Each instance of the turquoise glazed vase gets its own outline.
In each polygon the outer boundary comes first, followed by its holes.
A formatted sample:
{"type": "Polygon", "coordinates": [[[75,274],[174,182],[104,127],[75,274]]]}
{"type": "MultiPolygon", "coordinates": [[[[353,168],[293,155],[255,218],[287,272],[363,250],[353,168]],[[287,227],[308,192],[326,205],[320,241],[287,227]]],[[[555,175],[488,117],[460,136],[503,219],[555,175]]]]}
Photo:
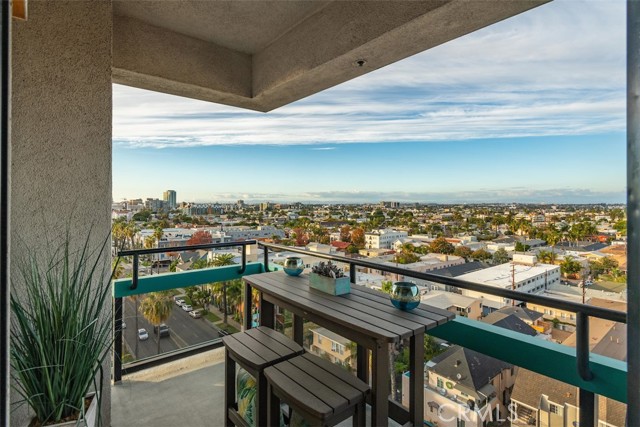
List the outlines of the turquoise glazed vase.
{"type": "Polygon", "coordinates": [[[402,310],[407,311],[415,309],[420,303],[420,295],[418,286],[416,284],[408,282],[395,282],[392,286],[390,297],[392,304],[396,307],[402,310]]]}
{"type": "Polygon", "coordinates": [[[304,269],[304,265],[303,260],[299,257],[295,257],[291,256],[286,258],[283,265],[285,273],[291,276],[298,276],[302,273],[304,269]]]}

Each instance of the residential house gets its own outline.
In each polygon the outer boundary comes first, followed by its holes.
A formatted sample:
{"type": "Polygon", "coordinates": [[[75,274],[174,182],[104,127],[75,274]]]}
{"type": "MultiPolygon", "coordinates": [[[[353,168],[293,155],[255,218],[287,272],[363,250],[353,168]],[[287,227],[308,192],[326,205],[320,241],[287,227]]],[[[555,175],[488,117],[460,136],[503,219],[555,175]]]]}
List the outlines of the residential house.
{"type": "MultiPolygon", "coordinates": [[[[517,375],[511,398],[512,407],[517,416],[513,417],[512,426],[517,427],[541,426],[548,427],[578,427],[579,413],[579,393],[576,387],[548,377],[520,368],[517,375]]],[[[625,427],[626,405],[609,398],[598,396],[597,427],[625,427]]]]}
{"type": "MultiPolygon", "coordinates": [[[[510,392],[515,380],[515,369],[513,365],[460,346],[454,345],[442,354],[428,362],[425,383],[424,420],[439,427],[480,427],[491,421],[495,421],[507,418],[510,392]]],[[[409,377],[405,374],[402,378],[402,403],[408,405],[408,393],[403,392],[409,388],[409,377]]]]}
{"type": "Polygon", "coordinates": [[[480,319],[482,316],[482,305],[480,299],[473,298],[450,292],[440,291],[431,291],[421,297],[421,302],[431,306],[447,310],[461,316],[476,320],[480,319]]]}

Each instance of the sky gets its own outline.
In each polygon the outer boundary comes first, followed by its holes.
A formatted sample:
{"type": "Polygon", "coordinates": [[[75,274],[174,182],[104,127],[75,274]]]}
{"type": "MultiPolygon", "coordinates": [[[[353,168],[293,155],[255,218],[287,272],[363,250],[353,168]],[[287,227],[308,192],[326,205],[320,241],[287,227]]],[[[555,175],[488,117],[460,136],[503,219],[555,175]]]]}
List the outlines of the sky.
{"type": "Polygon", "coordinates": [[[625,1],[558,0],[439,46],[268,113],[260,113],[113,84],[113,201],[135,198],[162,197],[163,190],[176,189],[178,201],[205,202],[261,202],[360,203],[387,200],[406,202],[443,203],[519,202],[524,203],[624,203],[626,194],[625,121],[626,96],[625,1]]]}

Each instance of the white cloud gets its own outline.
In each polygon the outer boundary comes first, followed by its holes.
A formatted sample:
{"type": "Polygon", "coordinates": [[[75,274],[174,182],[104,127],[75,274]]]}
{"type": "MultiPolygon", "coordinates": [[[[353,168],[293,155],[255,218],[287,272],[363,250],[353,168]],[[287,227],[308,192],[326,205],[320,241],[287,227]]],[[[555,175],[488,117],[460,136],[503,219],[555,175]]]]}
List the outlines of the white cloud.
{"type": "MultiPolygon", "coordinates": [[[[368,203],[373,201],[388,200],[403,202],[438,203],[556,203],[620,203],[624,198],[624,191],[596,191],[584,188],[557,188],[536,190],[520,187],[513,187],[504,189],[451,192],[415,192],[339,191],[287,193],[258,193],[242,194],[242,200],[251,203],[268,201],[275,202],[293,202],[302,201],[308,203],[368,203]]],[[[196,202],[234,202],[238,199],[238,195],[234,193],[214,193],[201,200],[197,199],[196,202]]]]}
{"type": "Polygon", "coordinates": [[[114,141],[118,146],[149,147],[181,147],[240,144],[291,145],[321,145],[355,142],[419,141],[564,135],[586,135],[625,130],[625,3],[621,1],[563,1],[559,0],[438,47],[267,114],[244,111],[240,109],[114,85],[114,141]]]}

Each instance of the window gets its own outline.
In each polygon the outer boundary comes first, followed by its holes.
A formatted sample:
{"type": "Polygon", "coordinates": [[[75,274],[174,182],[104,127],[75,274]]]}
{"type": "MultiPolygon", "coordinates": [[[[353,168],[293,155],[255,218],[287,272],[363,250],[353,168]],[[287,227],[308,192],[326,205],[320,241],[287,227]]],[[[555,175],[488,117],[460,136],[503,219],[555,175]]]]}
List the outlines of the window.
{"type": "Polygon", "coordinates": [[[322,336],[318,334],[317,335],[318,343],[321,344],[322,344],[322,336]]]}
{"type": "Polygon", "coordinates": [[[554,414],[558,414],[559,413],[559,409],[557,405],[553,404],[550,404],[549,408],[549,412],[554,414]]]}
{"type": "Polygon", "coordinates": [[[437,387],[442,388],[444,388],[443,382],[441,378],[439,376],[437,379],[437,387]]]}
{"type": "Polygon", "coordinates": [[[465,421],[462,419],[458,419],[457,422],[457,427],[465,427],[465,421]]]}

